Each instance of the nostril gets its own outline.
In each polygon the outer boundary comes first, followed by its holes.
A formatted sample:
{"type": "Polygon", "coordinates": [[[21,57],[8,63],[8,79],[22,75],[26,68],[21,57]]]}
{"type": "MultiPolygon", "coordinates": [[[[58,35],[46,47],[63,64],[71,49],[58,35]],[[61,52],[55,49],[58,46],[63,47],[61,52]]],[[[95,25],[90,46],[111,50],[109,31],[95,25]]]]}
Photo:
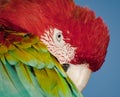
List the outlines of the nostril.
{"type": "Polygon", "coordinates": [[[62,68],[63,68],[66,73],[67,71],[70,66],[69,64],[65,63],[66,64],[62,64],[62,68]]]}

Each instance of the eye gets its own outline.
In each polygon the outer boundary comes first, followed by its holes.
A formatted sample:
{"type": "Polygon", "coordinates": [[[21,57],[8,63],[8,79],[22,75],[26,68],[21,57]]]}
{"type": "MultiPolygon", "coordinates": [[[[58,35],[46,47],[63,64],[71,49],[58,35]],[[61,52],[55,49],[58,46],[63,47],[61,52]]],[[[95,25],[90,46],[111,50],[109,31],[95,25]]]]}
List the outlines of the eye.
{"type": "Polygon", "coordinates": [[[60,32],[59,31],[56,35],[56,39],[59,43],[62,39],[62,33],[60,32]]]}
{"type": "Polygon", "coordinates": [[[63,46],[64,45],[64,41],[62,33],[62,31],[55,28],[56,29],[53,29],[54,34],[53,35],[53,39],[56,46],[63,46]]]}

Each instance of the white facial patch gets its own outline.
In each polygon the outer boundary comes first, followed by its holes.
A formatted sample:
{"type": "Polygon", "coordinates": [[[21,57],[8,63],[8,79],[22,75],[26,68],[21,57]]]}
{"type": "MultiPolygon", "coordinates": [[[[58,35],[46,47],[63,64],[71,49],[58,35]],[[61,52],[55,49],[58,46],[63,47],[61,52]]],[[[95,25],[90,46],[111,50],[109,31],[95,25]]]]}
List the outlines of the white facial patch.
{"type": "Polygon", "coordinates": [[[71,45],[70,44],[65,42],[64,39],[63,34],[62,36],[62,31],[59,30],[55,28],[54,29],[50,29],[46,31],[45,32],[43,36],[41,36],[41,41],[47,45],[48,49],[58,60],[61,64],[65,63],[69,63],[74,57],[76,48],[75,47],[71,47],[71,45]]]}

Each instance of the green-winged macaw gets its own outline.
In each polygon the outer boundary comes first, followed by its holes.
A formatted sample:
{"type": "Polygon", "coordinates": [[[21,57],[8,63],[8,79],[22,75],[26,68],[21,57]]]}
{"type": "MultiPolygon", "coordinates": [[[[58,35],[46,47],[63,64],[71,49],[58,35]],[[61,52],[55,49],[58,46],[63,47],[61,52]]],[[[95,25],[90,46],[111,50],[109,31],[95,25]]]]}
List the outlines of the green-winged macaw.
{"type": "Polygon", "coordinates": [[[107,27],[104,23],[101,18],[96,18],[94,12],[87,8],[83,8],[78,6],[71,0],[23,0],[0,0],[0,83],[0,97],[82,97],[82,94],[78,91],[81,91],[85,86],[89,78],[92,71],[96,71],[100,68],[104,61],[107,50],[109,40],[109,36],[107,27]],[[60,64],[66,69],[65,66],[68,66],[67,71],[68,77],[62,68],[60,64]],[[69,80],[68,76],[71,78],[69,80]]]}
{"type": "Polygon", "coordinates": [[[0,97],[83,97],[82,95],[68,77],[62,68],[60,64],[53,55],[50,54],[47,48],[40,39],[39,34],[40,32],[42,35],[44,28],[47,25],[43,25],[49,20],[45,17],[46,21],[40,18],[44,18],[40,12],[39,14],[40,9],[40,5],[35,1],[25,0],[27,1],[19,0],[14,0],[6,1],[8,0],[4,1],[0,3],[0,97]],[[28,30],[29,26],[33,26],[34,27],[28,30]],[[41,22],[44,21],[44,23],[41,22]],[[35,34],[37,32],[39,33],[35,34]]]}

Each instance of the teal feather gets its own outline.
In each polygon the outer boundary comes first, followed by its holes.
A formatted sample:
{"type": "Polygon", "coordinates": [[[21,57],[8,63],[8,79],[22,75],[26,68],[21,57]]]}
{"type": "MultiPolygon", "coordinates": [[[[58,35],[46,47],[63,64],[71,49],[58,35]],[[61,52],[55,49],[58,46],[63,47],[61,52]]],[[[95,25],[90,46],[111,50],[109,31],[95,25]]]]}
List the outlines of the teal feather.
{"type": "Polygon", "coordinates": [[[16,66],[16,70],[18,74],[18,76],[21,81],[23,85],[29,93],[30,95],[30,97],[43,97],[40,91],[38,91],[38,90],[34,85],[32,81],[29,73],[26,66],[25,67],[22,63],[16,66]]]}
{"type": "Polygon", "coordinates": [[[4,66],[3,65],[1,61],[0,63],[0,97],[21,97],[21,96],[16,89],[13,84],[9,77],[8,72],[6,71],[4,66]]]}
{"type": "Polygon", "coordinates": [[[5,57],[8,62],[10,65],[14,65],[18,64],[19,60],[12,56],[8,53],[4,55],[6,56],[5,57]]]}
{"type": "MultiPolygon", "coordinates": [[[[7,72],[8,77],[9,75],[9,79],[14,86],[16,90],[17,89],[18,94],[17,92],[15,96],[15,97],[19,97],[19,95],[22,95],[20,97],[29,97],[29,95],[26,90],[22,85],[16,73],[10,65],[5,59],[6,58],[2,57],[1,60],[3,64],[4,68],[4,70],[8,71],[7,72]]],[[[10,90],[12,89],[8,90],[11,92],[10,90]]],[[[7,79],[6,81],[8,81],[7,79]]],[[[4,97],[6,97],[5,95],[4,97]]],[[[3,72],[2,71],[2,73],[3,73],[3,72]]],[[[6,87],[5,86],[5,88],[6,88],[6,87]]],[[[0,95],[0,97],[1,97],[1,96],[0,95]]],[[[13,97],[13,96],[12,95],[12,97],[13,97]]]]}

